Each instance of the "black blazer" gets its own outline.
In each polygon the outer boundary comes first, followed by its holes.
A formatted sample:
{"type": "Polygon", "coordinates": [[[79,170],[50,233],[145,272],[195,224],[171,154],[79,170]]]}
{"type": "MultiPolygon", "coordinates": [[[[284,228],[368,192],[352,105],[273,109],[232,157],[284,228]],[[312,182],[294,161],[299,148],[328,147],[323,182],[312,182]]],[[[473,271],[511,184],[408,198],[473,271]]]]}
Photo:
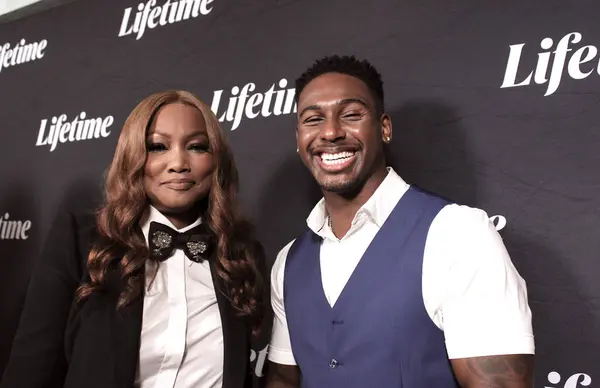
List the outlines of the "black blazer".
{"type": "MultiPolygon", "coordinates": [[[[119,311],[115,310],[120,288],[117,276],[107,282],[107,291],[94,294],[82,303],[75,304],[73,293],[87,274],[86,260],[93,242],[97,236],[95,219],[92,214],[78,215],[64,211],[51,227],[42,255],[33,273],[19,327],[13,343],[12,351],[1,382],[0,388],[133,388],[138,361],[143,305],[142,295],[119,311]]],[[[241,388],[250,387],[252,383],[250,363],[250,331],[241,320],[237,319],[228,301],[217,291],[217,299],[221,317],[224,337],[224,363],[223,388],[241,388]]],[[[213,281],[216,275],[212,264],[213,281]]]]}

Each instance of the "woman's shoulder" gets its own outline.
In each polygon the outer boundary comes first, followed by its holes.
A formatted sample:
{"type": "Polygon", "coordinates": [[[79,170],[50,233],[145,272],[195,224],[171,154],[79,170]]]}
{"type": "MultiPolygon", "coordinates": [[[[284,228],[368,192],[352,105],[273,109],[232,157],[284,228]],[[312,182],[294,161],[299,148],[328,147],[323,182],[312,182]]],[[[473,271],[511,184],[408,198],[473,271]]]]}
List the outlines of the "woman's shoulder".
{"type": "Polygon", "coordinates": [[[56,222],[62,222],[64,226],[69,228],[78,235],[83,238],[95,238],[98,234],[97,229],[96,212],[93,210],[71,209],[63,209],[56,222]]]}
{"type": "Polygon", "coordinates": [[[46,247],[50,247],[51,250],[62,249],[62,250],[69,249],[71,250],[76,249],[75,255],[78,256],[86,257],[94,244],[98,241],[99,235],[97,227],[95,211],[91,210],[75,209],[67,207],[60,208],[50,226],[46,239],[46,247]],[[55,245],[63,245],[63,247],[58,247],[55,245]]]}

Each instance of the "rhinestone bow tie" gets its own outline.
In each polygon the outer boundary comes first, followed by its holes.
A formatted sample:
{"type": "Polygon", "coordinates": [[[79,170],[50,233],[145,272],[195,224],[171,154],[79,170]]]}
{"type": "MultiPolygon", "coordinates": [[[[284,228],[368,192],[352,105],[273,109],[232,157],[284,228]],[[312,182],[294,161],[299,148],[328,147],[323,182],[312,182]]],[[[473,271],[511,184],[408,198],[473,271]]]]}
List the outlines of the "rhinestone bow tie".
{"type": "Polygon", "coordinates": [[[183,250],[186,256],[191,260],[198,263],[209,258],[211,246],[211,235],[202,224],[185,232],[180,233],[167,226],[157,222],[151,222],[149,236],[149,245],[151,258],[158,261],[164,261],[172,254],[173,250],[178,248],[183,250]]]}

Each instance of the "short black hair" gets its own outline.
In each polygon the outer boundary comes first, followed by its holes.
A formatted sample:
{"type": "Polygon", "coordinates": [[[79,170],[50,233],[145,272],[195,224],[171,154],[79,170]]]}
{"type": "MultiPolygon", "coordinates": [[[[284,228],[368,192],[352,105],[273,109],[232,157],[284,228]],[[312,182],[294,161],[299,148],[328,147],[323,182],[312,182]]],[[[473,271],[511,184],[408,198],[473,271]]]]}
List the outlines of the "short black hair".
{"type": "Polygon", "coordinates": [[[329,73],[337,73],[349,75],[357,78],[364,82],[368,87],[373,95],[375,101],[377,113],[382,114],[385,108],[384,101],[383,81],[380,74],[374,66],[366,60],[359,60],[353,56],[346,55],[344,56],[335,55],[324,57],[316,61],[295,80],[295,98],[297,103],[301,93],[308,83],[321,75],[329,73]]]}

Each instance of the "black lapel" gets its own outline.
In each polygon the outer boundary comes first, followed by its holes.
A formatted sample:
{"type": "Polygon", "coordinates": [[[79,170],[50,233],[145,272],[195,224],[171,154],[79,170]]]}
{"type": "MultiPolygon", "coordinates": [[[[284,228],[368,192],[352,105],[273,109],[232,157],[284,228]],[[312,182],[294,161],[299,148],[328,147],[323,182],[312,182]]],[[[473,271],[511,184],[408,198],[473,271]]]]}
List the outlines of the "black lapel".
{"type": "Polygon", "coordinates": [[[111,278],[109,282],[109,292],[112,300],[110,312],[111,314],[111,331],[114,361],[116,384],[115,388],[129,388],[133,387],[136,374],[139,357],[140,339],[142,323],[143,303],[143,293],[127,305],[117,311],[116,307],[120,289],[119,272],[115,270],[109,271],[111,278]]]}
{"type": "MultiPolygon", "coordinates": [[[[216,276],[215,259],[211,258],[210,265],[212,278],[215,290],[221,318],[224,341],[223,380],[223,388],[239,388],[244,387],[248,371],[249,357],[249,335],[243,321],[237,317],[235,311],[227,298],[220,290],[216,276]]],[[[113,343],[115,367],[115,373],[117,381],[117,387],[129,388],[133,386],[138,366],[143,307],[143,294],[117,312],[116,308],[112,310],[111,328],[113,343]]],[[[110,271],[109,289],[115,306],[117,301],[120,281],[118,271],[110,271]]]]}
{"type": "Polygon", "coordinates": [[[223,388],[240,388],[244,387],[250,355],[249,352],[249,336],[245,325],[241,319],[236,316],[235,311],[227,298],[221,291],[216,273],[216,266],[215,262],[217,259],[213,256],[210,261],[211,272],[214,285],[221,318],[224,341],[223,388]]]}

